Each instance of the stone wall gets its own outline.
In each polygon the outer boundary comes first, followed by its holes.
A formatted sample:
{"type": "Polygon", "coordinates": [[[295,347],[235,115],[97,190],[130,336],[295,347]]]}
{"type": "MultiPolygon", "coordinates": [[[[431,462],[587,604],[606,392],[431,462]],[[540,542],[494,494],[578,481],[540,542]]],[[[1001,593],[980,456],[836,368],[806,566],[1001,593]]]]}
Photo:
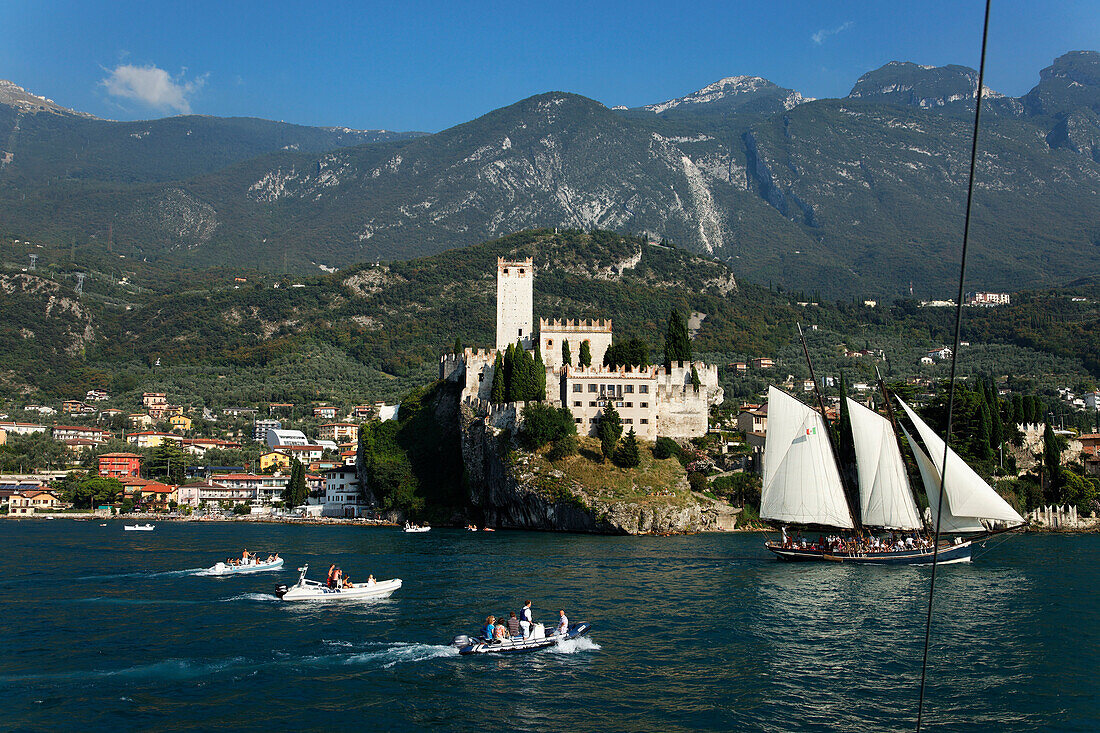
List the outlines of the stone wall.
{"type": "Polygon", "coordinates": [[[573,366],[579,366],[580,344],[584,341],[589,341],[592,364],[598,366],[602,365],[606,350],[612,343],[612,320],[554,320],[540,319],[539,324],[540,347],[543,360],[548,367],[557,368],[562,367],[562,341],[568,341],[573,366]]]}

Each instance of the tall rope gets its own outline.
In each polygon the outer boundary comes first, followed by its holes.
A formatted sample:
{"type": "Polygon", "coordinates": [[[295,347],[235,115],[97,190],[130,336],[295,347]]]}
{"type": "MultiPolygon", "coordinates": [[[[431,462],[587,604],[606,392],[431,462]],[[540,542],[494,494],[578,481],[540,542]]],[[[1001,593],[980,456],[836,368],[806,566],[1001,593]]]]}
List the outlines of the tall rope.
{"type": "Polygon", "coordinates": [[[958,289],[956,304],[956,315],[948,397],[947,428],[937,504],[931,577],[928,598],[916,732],[920,733],[922,726],[934,595],[937,572],[939,541],[948,452],[952,434],[957,360],[960,346],[962,311],[974,185],[979,129],[984,83],[984,75],[991,0],[986,0],[983,27],[970,163],[958,289]]]}

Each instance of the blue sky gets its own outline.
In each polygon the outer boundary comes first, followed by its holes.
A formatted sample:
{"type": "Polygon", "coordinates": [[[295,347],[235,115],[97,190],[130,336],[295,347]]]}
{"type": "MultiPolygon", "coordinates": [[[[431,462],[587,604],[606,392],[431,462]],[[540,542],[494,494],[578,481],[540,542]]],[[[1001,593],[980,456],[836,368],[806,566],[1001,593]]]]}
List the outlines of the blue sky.
{"type": "MultiPolygon", "coordinates": [[[[741,74],[762,76],[813,97],[844,96],[860,74],[893,60],[977,66],[982,3],[971,0],[951,2],[592,2],[445,2],[425,0],[398,2],[121,2],[4,0],[0,5],[0,76],[64,105],[113,119],[138,119],[182,113],[256,116],[304,124],[437,131],[539,92],[558,90],[577,92],[606,104],[636,106],[684,95],[722,77],[741,74]]],[[[1052,59],[1068,50],[1100,50],[1100,2],[1032,2],[994,0],[986,84],[1009,95],[1025,94],[1052,59]]]]}

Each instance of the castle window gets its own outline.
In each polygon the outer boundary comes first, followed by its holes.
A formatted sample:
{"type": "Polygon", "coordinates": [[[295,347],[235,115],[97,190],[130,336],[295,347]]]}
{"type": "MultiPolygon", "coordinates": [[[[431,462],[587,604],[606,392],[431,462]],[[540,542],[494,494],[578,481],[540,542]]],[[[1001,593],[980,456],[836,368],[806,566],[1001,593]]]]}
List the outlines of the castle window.
{"type": "Polygon", "coordinates": [[[639,385],[639,392],[642,394],[648,394],[648,385],[639,385]]]}
{"type": "Polygon", "coordinates": [[[509,269],[505,268],[502,273],[506,275],[509,274],[509,269]]]}
{"type": "Polygon", "coordinates": [[[575,407],[580,407],[582,406],[582,402],[578,400],[573,402],[575,407]]]}
{"type": "Polygon", "coordinates": [[[632,418],[625,418],[624,420],[623,418],[623,423],[628,424],[628,425],[633,424],[633,422],[632,418]]]}
{"type": "Polygon", "coordinates": [[[618,402],[616,402],[615,405],[618,408],[622,408],[624,405],[624,403],[620,401],[618,402]]]}
{"type": "Polygon", "coordinates": [[[525,269],[521,268],[519,271],[520,276],[521,275],[525,274],[525,269]]]}
{"type": "Polygon", "coordinates": [[[583,385],[579,384],[574,384],[573,387],[573,392],[576,393],[581,393],[583,390],[583,385]]]}
{"type": "Polygon", "coordinates": [[[591,393],[596,393],[598,390],[598,385],[594,383],[588,385],[588,391],[591,393]]]}
{"type": "Polygon", "coordinates": [[[644,418],[641,418],[639,422],[641,423],[639,424],[648,424],[648,419],[644,418]]]}
{"type": "Polygon", "coordinates": [[[551,339],[547,339],[546,344],[546,346],[548,349],[553,347],[553,340],[551,339]]]}
{"type": "Polygon", "coordinates": [[[575,418],[575,423],[579,424],[583,421],[582,420],[581,418],[575,418]]]}
{"type": "Polygon", "coordinates": [[[634,391],[634,385],[627,384],[624,388],[624,392],[629,393],[633,393],[634,391]]]}
{"type": "Polygon", "coordinates": [[[596,401],[590,401],[589,404],[590,407],[596,407],[597,405],[596,401]]]}
{"type": "Polygon", "coordinates": [[[625,405],[625,407],[630,408],[634,407],[632,402],[626,402],[625,405]]]}
{"type": "Polygon", "coordinates": [[[648,408],[648,403],[646,402],[641,402],[640,405],[641,408],[648,408]]]}

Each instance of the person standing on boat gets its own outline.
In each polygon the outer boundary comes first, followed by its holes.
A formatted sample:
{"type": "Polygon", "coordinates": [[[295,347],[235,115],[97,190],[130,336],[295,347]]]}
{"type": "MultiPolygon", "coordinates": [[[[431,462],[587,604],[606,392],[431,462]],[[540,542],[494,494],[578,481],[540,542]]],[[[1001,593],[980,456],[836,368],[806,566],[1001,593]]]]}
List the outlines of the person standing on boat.
{"type": "Polygon", "coordinates": [[[533,624],[532,614],[531,601],[527,599],[520,613],[519,624],[522,630],[523,636],[525,639],[530,637],[533,624]]]}
{"type": "Polygon", "coordinates": [[[327,576],[326,581],[326,585],[330,588],[334,588],[334,576],[336,568],[335,564],[331,564],[327,576]]]}
{"type": "Polygon", "coordinates": [[[563,636],[567,634],[569,630],[569,620],[564,610],[559,610],[560,617],[559,624],[557,628],[557,633],[563,636]]]}

